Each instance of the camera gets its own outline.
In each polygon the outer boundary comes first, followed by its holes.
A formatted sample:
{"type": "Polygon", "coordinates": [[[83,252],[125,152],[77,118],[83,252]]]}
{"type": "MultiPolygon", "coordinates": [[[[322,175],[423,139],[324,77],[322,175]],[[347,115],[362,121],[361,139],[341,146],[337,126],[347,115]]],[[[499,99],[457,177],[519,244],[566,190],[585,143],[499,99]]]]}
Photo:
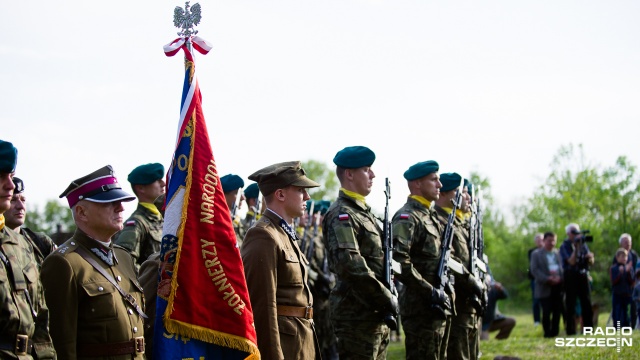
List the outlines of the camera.
{"type": "Polygon", "coordinates": [[[593,236],[591,235],[587,235],[591,232],[588,230],[584,230],[579,233],[579,234],[575,239],[576,242],[578,243],[593,242],[593,236]]]}

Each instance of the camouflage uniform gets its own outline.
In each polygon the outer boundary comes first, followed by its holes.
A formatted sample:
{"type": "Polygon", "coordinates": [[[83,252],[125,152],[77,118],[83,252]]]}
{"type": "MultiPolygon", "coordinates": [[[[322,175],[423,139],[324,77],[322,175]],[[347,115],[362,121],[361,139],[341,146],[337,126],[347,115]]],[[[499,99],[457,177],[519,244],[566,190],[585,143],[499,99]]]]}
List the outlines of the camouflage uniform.
{"type": "Polygon", "coordinates": [[[140,265],[152,254],[160,251],[163,226],[164,221],[162,215],[154,213],[144,206],[139,203],[136,209],[124,224],[124,228],[116,235],[113,238],[115,239],[114,243],[123,247],[129,251],[134,259],[136,270],[139,270],[140,265]]]}
{"type": "Polygon", "coordinates": [[[21,227],[20,230],[20,234],[26,239],[30,242],[34,250],[34,254],[39,268],[46,257],[54,251],[57,247],[51,238],[45,234],[40,232],[35,232],[27,228],[21,227]]]}
{"type": "Polygon", "coordinates": [[[314,229],[312,228],[307,231],[306,235],[302,231],[300,235],[301,250],[309,262],[309,275],[308,282],[311,289],[314,301],[314,323],[323,360],[337,359],[337,339],[334,333],[331,323],[329,307],[329,295],[332,289],[335,285],[335,276],[328,270],[328,261],[324,245],[322,239],[322,228],[314,229]]]}
{"type": "Polygon", "coordinates": [[[237,241],[237,245],[239,249],[241,247],[246,233],[246,229],[242,221],[239,216],[236,216],[233,220],[233,226],[237,241]]]}
{"type": "Polygon", "coordinates": [[[85,359],[83,358],[118,360],[144,359],[144,354],[137,351],[136,346],[144,335],[144,328],[143,318],[137,310],[144,311],[144,301],[143,290],[136,277],[133,259],[126,249],[116,245],[107,248],[78,229],[72,238],[67,241],[52,254],[46,258],[42,266],[42,282],[45,288],[46,301],[51,310],[51,331],[56,350],[61,359],[85,359]],[[97,270],[81,255],[81,251],[116,281],[123,291],[132,296],[139,309],[131,305],[110,281],[97,270]]]}
{"type": "Polygon", "coordinates": [[[323,230],[325,247],[327,247],[330,270],[336,274],[337,282],[329,297],[331,313],[331,318],[338,341],[338,350],[342,359],[385,359],[389,341],[390,331],[384,320],[385,315],[389,313],[392,295],[382,282],[384,275],[382,240],[382,232],[369,206],[348,196],[341,190],[338,198],[330,207],[323,220],[323,230]]]}
{"type": "MultiPolygon", "coordinates": [[[[451,331],[449,339],[448,355],[448,359],[462,359],[466,360],[473,359],[477,359],[478,351],[478,317],[476,310],[472,304],[474,293],[470,284],[469,270],[470,266],[470,256],[468,247],[469,231],[469,224],[456,215],[454,225],[454,237],[452,243],[452,256],[465,267],[465,274],[460,274],[453,272],[455,277],[455,282],[454,286],[456,295],[455,302],[456,315],[452,317],[451,326],[451,331]]],[[[448,220],[449,213],[437,204],[435,207],[438,218],[445,228],[448,220]]]]}
{"type": "Polygon", "coordinates": [[[394,246],[393,259],[400,263],[401,271],[397,276],[404,286],[400,293],[400,299],[401,318],[406,338],[406,359],[445,359],[449,335],[448,326],[451,321],[451,317],[442,318],[431,307],[431,293],[433,288],[437,283],[437,274],[441,251],[441,240],[442,228],[437,218],[436,212],[415,199],[410,196],[405,204],[394,216],[392,222],[393,226],[394,246]]]}
{"type": "Polygon", "coordinates": [[[0,226],[0,241],[1,245],[0,258],[0,301],[2,308],[0,312],[0,359],[33,359],[34,354],[39,359],[55,359],[56,355],[49,332],[49,312],[45,303],[42,284],[39,279],[39,273],[32,248],[23,237],[6,227],[0,226]],[[22,355],[16,355],[16,343],[19,334],[27,338],[29,344],[25,346],[26,353],[22,355]]]}

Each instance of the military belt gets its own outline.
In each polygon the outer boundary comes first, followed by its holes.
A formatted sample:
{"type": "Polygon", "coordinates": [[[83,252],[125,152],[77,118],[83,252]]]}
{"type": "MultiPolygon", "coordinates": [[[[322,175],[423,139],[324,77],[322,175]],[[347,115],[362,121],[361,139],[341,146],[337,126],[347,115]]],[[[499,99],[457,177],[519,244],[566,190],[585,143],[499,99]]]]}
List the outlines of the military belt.
{"type": "Polygon", "coordinates": [[[145,344],[144,337],[137,337],[128,341],[116,343],[106,343],[84,344],[78,344],[76,349],[78,357],[102,357],[124,355],[136,355],[145,353],[145,344]]]}
{"type": "Polygon", "coordinates": [[[5,350],[12,351],[16,355],[24,355],[31,354],[33,346],[32,340],[26,335],[18,334],[16,337],[15,341],[6,341],[3,339],[0,340],[0,349],[5,350]]]}
{"type": "Polygon", "coordinates": [[[277,314],[280,316],[292,316],[301,318],[312,319],[313,317],[313,310],[312,306],[303,307],[291,306],[281,305],[277,305],[277,314]]]}

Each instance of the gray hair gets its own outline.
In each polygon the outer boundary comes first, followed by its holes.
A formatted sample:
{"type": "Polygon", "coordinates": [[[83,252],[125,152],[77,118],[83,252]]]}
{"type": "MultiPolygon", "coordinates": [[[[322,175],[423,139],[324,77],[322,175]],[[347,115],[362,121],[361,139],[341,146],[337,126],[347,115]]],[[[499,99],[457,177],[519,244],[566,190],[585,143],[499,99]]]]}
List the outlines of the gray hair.
{"type": "Polygon", "coordinates": [[[580,229],[579,225],[575,223],[571,223],[565,227],[565,230],[566,234],[569,234],[573,228],[574,228],[579,231],[580,229]]]}
{"type": "Polygon", "coordinates": [[[632,237],[631,235],[627,233],[623,233],[620,237],[619,240],[619,244],[621,244],[623,239],[626,238],[627,238],[631,241],[632,241],[632,237]]]}

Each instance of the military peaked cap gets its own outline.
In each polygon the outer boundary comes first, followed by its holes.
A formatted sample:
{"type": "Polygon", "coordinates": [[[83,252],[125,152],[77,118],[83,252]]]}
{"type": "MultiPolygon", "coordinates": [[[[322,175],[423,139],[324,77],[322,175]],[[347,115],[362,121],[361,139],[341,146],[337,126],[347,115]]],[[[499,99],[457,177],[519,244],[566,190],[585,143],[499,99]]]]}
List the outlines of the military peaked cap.
{"type": "Polygon", "coordinates": [[[433,173],[437,172],[439,169],[439,165],[436,161],[432,160],[428,160],[414,164],[409,169],[404,172],[404,178],[409,181],[418,179],[433,173]]]}
{"type": "Polygon", "coordinates": [[[300,161],[291,161],[274,164],[259,170],[249,176],[249,179],[257,182],[260,190],[264,196],[268,196],[277,190],[290,186],[297,186],[305,188],[318,187],[320,185],[314,181],[307,178],[304,170],[301,166],[300,161]]]}
{"type": "Polygon", "coordinates": [[[164,166],[159,163],[149,163],[147,164],[141,165],[132,170],[128,177],[128,181],[133,185],[145,185],[150,184],[164,177],[164,166]]]}
{"type": "Polygon", "coordinates": [[[112,167],[107,165],[85,176],[73,181],[59,197],[61,198],[66,197],[70,207],[72,207],[83,199],[88,201],[100,203],[106,203],[118,201],[131,201],[137,198],[123,191],[116,178],[112,167]]]}
{"type": "Polygon", "coordinates": [[[259,188],[257,183],[252,183],[244,190],[244,194],[246,199],[258,198],[259,194],[259,188]]]}
{"type": "Polygon", "coordinates": [[[223,190],[224,193],[227,193],[243,187],[244,187],[244,182],[242,178],[240,176],[232,174],[228,174],[220,178],[220,180],[223,190]]]}
{"type": "Polygon", "coordinates": [[[17,163],[17,150],[12,143],[6,141],[0,140],[0,173],[14,173],[17,163]]]}
{"type": "Polygon", "coordinates": [[[370,166],[374,163],[376,157],[374,152],[368,148],[363,146],[350,146],[352,147],[347,147],[339,151],[335,156],[333,160],[334,164],[340,167],[344,168],[348,168],[352,169],[370,166]]]}
{"type": "Polygon", "coordinates": [[[444,174],[440,174],[440,181],[442,184],[442,188],[439,190],[442,192],[447,192],[455,189],[461,186],[462,177],[459,174],[455,173],[442,173],[444,174]]]}

